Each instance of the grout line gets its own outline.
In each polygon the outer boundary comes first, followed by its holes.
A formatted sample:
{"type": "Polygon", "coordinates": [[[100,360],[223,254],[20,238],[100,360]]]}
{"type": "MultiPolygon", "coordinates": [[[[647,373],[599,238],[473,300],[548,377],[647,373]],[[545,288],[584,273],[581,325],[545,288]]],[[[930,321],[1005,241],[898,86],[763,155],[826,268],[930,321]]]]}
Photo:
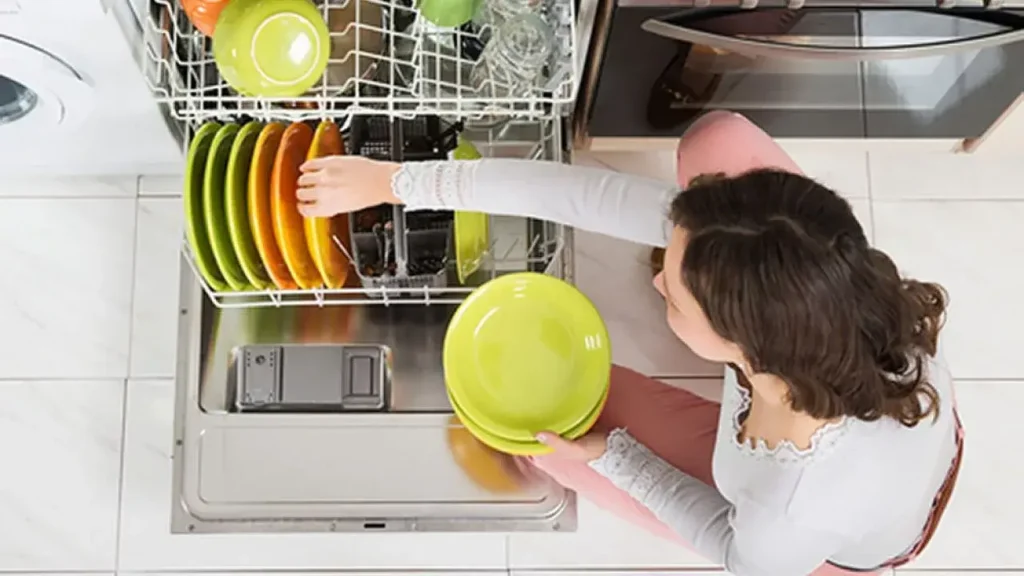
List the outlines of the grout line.
{"type": "Polygon", "coordinates": [[[132,249],[132,256],[129,313],[128,346],[128,368],[127,373],[130,378],[132,374],[133,357],[135,353],[133,343],[135,325],[134,327],[137,284],[140,235],[141,231],[139,223],[139,214],[141,207],[140,201],[137,197],[135,200],[133,244],[132,249]]]}
{"type": "MultiPolygon", "coordinates": [[[[227,576],[239,574],[278,574],[282,576],[297,574],[316,574],[326,576],[342,576],[349,574],[387,576],[413,574],[420,576],[458,576],[462,574],[508,575],[512,571],[504,568],[369,568],[266,568],[252,567],[250,568],[181,568],[167,569],[159,568],[123,570],[119,574],[151,574],[155,576],[185,576],[189,574],[215,574],[227,576]]],[[[55,574],[112,574],[109,572],[62,571],[55,574]]],[[[20,571],[12,574],[31,574],[52,575],[54,572],[41,572],[20,571]]]]}
{"type": "Polygon", "coordinates": [[[504,538],[505,542],[504,552],[505,560],[505,566],[506,576],[511,576],[511,552],[512,538],[511,534],[506,534],[504,538]]]}
{"type": "MultiPolygon", "coordinates": [[[[125,380],[127,376],[124,374],[113,376],[91,376],[81,377],[59,376],[55,377],[39,376],[20,377],[16,376],[8,376],[0,377],[0,386],[6,383],[37,382],[64,383],[72,382],[79,383],[98,383],[125,380]]],[[[0,569],[0,576],[5,572],[0,569]]]]}
{"type": "Polygon", "coordinates": [[[137,198],[134,194],[108,195],[62,195],[58,194],[28,195],[21,194],[13,195],[8,195],[0,194],[0,202],[7,200],[129,200],[137,198]]]}
{"type": "Polygon", "coordinates": [[[890,198],[881,198],[873,199],[874,202],[889,203],[968,203],[989,204],[1024,203],[1024,197],[1018,198],[972,198],[962,197],[922,198],[918,197],[906,198],[892,197],[890,198]]]}
{"type": "Polygon", "coordinates": [[[115,575],[120,569],[120,561],[122,528],[124,485],[125,481],[126,441],[127,422],[128,414],[128,396],[129,392],[128,379],[124,379],[122,405],[121,439],[120,446],[119,471],[117,505],[116,512],[115,549],[114,563],[115,575]]]}

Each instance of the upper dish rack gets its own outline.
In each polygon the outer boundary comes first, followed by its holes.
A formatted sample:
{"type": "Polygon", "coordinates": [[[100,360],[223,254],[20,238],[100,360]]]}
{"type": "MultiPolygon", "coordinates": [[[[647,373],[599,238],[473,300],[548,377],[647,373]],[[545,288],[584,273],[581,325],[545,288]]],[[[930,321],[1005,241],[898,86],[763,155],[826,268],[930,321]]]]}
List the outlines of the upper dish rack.
{"type": "Polygon", "coordinates": [[[341,54],[332,54],[328,68],[318,85],[304,95],[293,98],[256,98],[239,95],[224,82],[215,67],[210,40],[193,27],[177,0],[150,0],[150,15],[145,21],[144,73],[154,93],[175,119],[192,124],[243,114],[258,120],[296,121],[338,117],[353,114],[381,114],[409,118],[420,115],[473,119],[565,117],[571,110],[578,71],[574,0],[546,0],[543,16],[553,30],[553,49],[544,72],[529,92],[512,98],[484,97],[471,86],[469,77],[479,53],[491,32],[489,25],[470,24],[456,29],[435,27],[421,17],[409,0],[317,0],[326,22],[345,22],[340,15],[346,10],[347,27],[331,31],[332,41],[349,42],[354,47],[341,54]],[[362,13],[368,10],[381,10],[380,18],[362,13]],[[356,2],[354,22],[350,2],[356,2]],[[379,42],[380,50],[372,49],[379,42]]]}

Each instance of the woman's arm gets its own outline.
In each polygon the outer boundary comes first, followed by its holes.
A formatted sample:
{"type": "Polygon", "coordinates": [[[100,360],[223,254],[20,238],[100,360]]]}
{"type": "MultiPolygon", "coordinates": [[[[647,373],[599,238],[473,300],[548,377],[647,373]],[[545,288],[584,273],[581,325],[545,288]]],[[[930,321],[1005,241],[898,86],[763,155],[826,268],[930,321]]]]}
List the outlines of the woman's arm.
{"type": "Polygon", "coordinates": [[[484,212],[492,214],[535,217],[652,246],[665,246],[672,228],[667,216],[669,204],[678,191],[676,187],[656,180],[595,168],[565,165],[558,163],[508,159],[484,159],[480,160],[404,163],[392,179],[392,193],[411,209],[451,209],[484,212]]]}
{"type": "Polygon", "coordinates": [[[844,535],[804,525],[785,515],[784,506],[778,510],[770,509],[750,500],[743,500],[734,505],[728,501],[715,489],[673,467],[620,429],[610,433],[605,454],[590,464],[592,468],[646,507],[662,522],[679,535],[704,557],[723,566],[735,576],[804,576],[812,572],[847,543],[844,535]]]}

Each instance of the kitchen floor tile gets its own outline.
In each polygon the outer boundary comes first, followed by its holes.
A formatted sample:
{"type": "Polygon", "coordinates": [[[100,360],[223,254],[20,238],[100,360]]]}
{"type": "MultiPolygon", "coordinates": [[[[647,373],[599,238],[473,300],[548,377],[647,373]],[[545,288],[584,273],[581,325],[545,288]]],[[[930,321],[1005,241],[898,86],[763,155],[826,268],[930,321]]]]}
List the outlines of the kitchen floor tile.
{"type": "Polygon", "coordinates": [[[956,391],[958,406],[965,430],[965,444],[963,461],[955,490],[938,529],[924,554],[907,568],[943,570],[955,569],[970,570],[1024,569],[1024,549],[1019,546],[1020,520],[1024,515],[1024,500],[1021,496],[1020,480],[1024,475],[1024,462],[1019,458],[1016,443],[1024,434],[1024,423],[1019,416],[1020,408],[1024,403],[1024,380],[1006,381],[982,381],[956,380],[956,391]]]}
{"type": "Polygon", "coordinates": [[[85,176],[50,177],[0,177],[0,197],[37,198],[69,197],[90,198],[135,197],[139,177],[133,176],[89,177],[85,176]]]}
{"type": "Polygon", "coordinates": [[[960,154],[888,154],[871,152],[869,156],[870,177],[872,198],[888,200],[968,200],[1001,199],[1024,199],[1024,188],[1021,184],[1021,159],[1012,157],[960,154]]]}
{"type": "Polygon", "coordinates": [[[509,576],[582,576],[588,574],[600,574],[600,576],[636,576],[641,573],[645,576],[674,576],[678,575],[693,576],[730,576],[722,570],[687,570],[683,571],[677,570],[613,570],[576,570],[572,569],[558,570],[531,570],[513,570],[509,571],[509,576]]]}
{"type": "Polygon", "coordinates": [[[808,150],[804,147],[789,146],[783,143],[783,147],[805,174],[847,198],[867,198],[869,194],[867,163],[867,156],[865,152],[856,150],[823,152],[808,150]]]}
{"type": "Polygon", "coordinates": [[[1014,248],[1024,246],[1024,202],[975,202],[941,201],[917,202],[875,200],[873,204],[876,244],[893,258],[899,268],[911,277],[942,283],[950,294],[948,321],[942,339],[946,357],[956,378],[1024,378],[1024,368],[1018,360],[1020,353],[1020,325],[1024,315],[1024,266],[1014,248]]]}
{"type": "Polygon", "coordinates": [[[115,563],[124,380],[86,381],[0,381],[0,459],[3,463],[0,485],[0,573],[10,571],[114,571],[115,563]]]}
{"type": "Polygon", "coordinates": [[[677,182],[676,167],[676,157],[675,150],[658,150],[639,152],[600,152],[576,151],[573,156],[573,163],[581,165],[608,169],[620,172],[652,178],[669,183],[677,182]]]}
{"type": "Polygon", "coordinates": [[[897,576],[998,576],[1024,576],[1024,571],[1004,570],[987,570],[983,571],[977,570],[932,570],[924,571],[919,569],[909,568],[900,568],[892,572],[897,576]]]}
{"type": "Polygon", "coordinates": [[[509,567],[514,571],[530,569],[543,569],[602,570],[617,569],[644,570],[648,568],[693,570],[702,568],[713,569],[714,565],[687,548],[652,535],[582,499],[579,502],[579,526],[577,532],[560,534],[540,534],[518,533],[509,536],[509,567]]]}
{"type": "MultiPolygon", "coordinates": [[[[414,571],[398,572],[389,571],[353,572],[339,566],[336,570],[331,570],[320,572],[289,571],[287,576],[424,576],[424,572],[418,570],[414,571]]],[[[119,572],[117,576],[223,576],[224,572],[203,572],[190,570],[186,572],[119,572]]],[[[467,572],[460,570],[456,576],[508,576],[508,570],[490,570],[481,572],[477,571],[467,572]]],[[[242,572],[231,572],[231,576],[268,576],[269,571],[254,570],[242,572]]]]}
{"type": "Polygon", "coordinates": [[[614,362],[651,376],[716,376],[722,373],[722,366],[699,359],[671,332],[666,322],[664,301],[654,288],[652,282],[652,270],[649,262],[650,248],[602,235],[576,230],[575,235],[575,283],[593,302],[600,312],[609,330],[614,362]]]}
{"type": "Polygon", "coordinates": [[[172,378],[175,372],[180,274],[180,250],[182,238],[183,212],[180,198],[141,198],[138,203],[132,317],[130,374],[132,378],[152,377],[172,378]]]}
{"type": "Polygon", "coordinates": [[[579,501],[579,526],[577,532],[560,534],[540,534],[518,533],[509,536],[509,565],[514,574],[524,570],[538,570],[567,569],[575,571],[598,570],[605,576],[605,570],[641,570],[647,575],[649,568],[687,570],[714,569],[714,565],[687,548],[660,538],[630,524],[584,500],[579,501]]]}
{"type": "Polygon", "coordinates": [[[391,570],[504,570],[506,566],[506,538],[504,534],[263,534],[173,535],[169,533],[172,471],[171,450],[173,407],[173,382],[155,381],[129,381],[127,402],[119,567],[123,571],[228,570],[391,570]]]}
{"type": "Polygon", "coordinates": [[[0,294],[0,323],[4,328],[0,341],[4,360],[0,367],[0,378],[122,378],[127,377],[135,219],[135,198],[127,199],[0,199],[0,294]]]}
{"type": "Polygon", "coordinates": [[[180,197],[183,192],[183,175],[144,175],[139,178],[138,191],[139,196],[163,196],[180,197]]]}
{"type": "MultiPolygon", "coordinates": [[[[866,152],[852,150],[841,154],[816,152],[783,144],[783,148],[787,151],[804,173],[836,191],[847,198],[865,198],[869,196],[867,161],[866,152]]],[[[668,182],[676,182],[676,162],[674,149],[642,152],[575,152],[574,163],[611,169],[616,171],[645,176],[668,182]]]]}

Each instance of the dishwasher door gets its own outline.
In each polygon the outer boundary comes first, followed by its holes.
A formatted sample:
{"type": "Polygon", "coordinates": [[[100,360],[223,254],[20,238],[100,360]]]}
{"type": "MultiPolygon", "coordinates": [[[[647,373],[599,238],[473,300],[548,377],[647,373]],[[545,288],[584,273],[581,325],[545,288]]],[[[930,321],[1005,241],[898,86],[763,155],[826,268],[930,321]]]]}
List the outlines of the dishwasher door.
{"type": "MultiPolygon", "coordinates": [[[[453,415],[445,388],[441,358],[443,340],[450,316],[472,286],[385,291],[346,289],[263,297],[255,293],[236,300],[201,283],[186,245],[183,250],[174,447],[173,532],[305,531],[568,531],[576,529],[576,496],[533,470],[522,461],[489,450],[472,437],[453,415]]],[[[555,224],[512,217],[491,217],[490,256],[474,276],[476,284],[498,275],[519,270],[544,271],[572,281],[572,230],[555,224]]],[[[487,156],[509,156],[568,161],[561,120],[513,122],[482,133],[463,132],[487,156]]]]}

